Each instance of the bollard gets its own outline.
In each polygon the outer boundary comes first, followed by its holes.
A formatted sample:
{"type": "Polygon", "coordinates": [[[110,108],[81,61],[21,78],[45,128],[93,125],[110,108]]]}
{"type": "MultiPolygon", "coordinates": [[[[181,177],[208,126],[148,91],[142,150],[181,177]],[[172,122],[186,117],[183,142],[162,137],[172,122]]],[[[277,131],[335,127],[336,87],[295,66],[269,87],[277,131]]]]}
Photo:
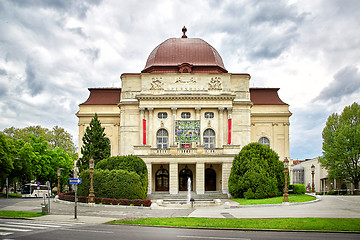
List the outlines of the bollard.
{"type": "Polygon", "coordinates": [[[48,205],[46,204],[41,204],[42,212],[43,214],[47,214],[48,212],[48,205]]]}
{"type": "Polygon", "coordinates": [[[192,208],[193,208],[193,207],[195,200],[196,199],[192,198],[190,200],[192,208]]]}

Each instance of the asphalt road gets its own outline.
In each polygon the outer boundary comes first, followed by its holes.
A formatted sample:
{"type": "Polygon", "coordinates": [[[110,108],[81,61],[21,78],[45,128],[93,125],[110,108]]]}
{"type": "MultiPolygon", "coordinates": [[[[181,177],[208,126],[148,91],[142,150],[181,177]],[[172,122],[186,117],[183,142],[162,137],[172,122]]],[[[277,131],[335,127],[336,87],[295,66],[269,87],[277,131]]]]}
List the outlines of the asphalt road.
{"type": "MultiPolygon", "coordinates": [[[[303,240],[310,239],[318,240],[346,239],[360,239],[360,234],[342,233],[326,233],[304,232],[279,232],[257,231],[245,232],[247,231],[217,230],[194,229],[172,228],[147,227],[137,226],[111,225],[104,224],[96,225],[89,225],[58,223],[51,222],[43,223],[37,222],[38,226],[46,226],[42,229],[30,228],[30,231],[18,232],[5,236],[0,236],[0,239],[17,239],[38,240],[47,239],[56,240],[71,239],[88,240],[97,239],[106,240],[110,239],[133,240],[137,239],[150,240],[163,240],[175,239],[184,240],[188,239],[229,240],[256,240],[261,239],[265,240],[280,239],[303,240]]],[[[22,225],[21,229],[26,230],[27,226],[36,227],[36,223],[26,220],[15,220],[10,221],[5,219],[0,219],[0,225],[6,225],[11,226],[15,222],[22,225]]]]}

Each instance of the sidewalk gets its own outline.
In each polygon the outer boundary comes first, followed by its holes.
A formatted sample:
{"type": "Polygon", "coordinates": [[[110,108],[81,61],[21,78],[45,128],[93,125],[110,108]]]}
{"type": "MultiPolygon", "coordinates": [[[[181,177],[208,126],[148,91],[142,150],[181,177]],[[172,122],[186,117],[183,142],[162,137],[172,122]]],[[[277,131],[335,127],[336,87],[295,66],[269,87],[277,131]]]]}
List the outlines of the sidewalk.
{"type": "MultiPolygon", "coordinates": [[[[118,219],[124,219],[154,217],[193,217],[216,218],[306,218],[310,217],[331,218],[360,218],[360,196],[321,196],[321,201],[305,204],[265,206],[261,205],[251,206],[239,206],[231,200],[224,200],[220,206],[197,207],[191,208],[190,206],[184,207],[133,207],[102,205],[98,205],[91,207],[86,204],[79,204],[77,208],[77,213],[78,219],[74,219],[74,204],[51,201],[50,210],[50,214],[36,218],[33,220],[46,221],[73,222],[81,222],[89,224],[99,224],[118,219]],[[224,203],[228,201],[229,205],[224,203]]],[[[13,205],[10,199],[0,199],[0,210],[32,211],[40,213],[42,200],[38,199],[21,201],[13,201],[13,205]]]]}

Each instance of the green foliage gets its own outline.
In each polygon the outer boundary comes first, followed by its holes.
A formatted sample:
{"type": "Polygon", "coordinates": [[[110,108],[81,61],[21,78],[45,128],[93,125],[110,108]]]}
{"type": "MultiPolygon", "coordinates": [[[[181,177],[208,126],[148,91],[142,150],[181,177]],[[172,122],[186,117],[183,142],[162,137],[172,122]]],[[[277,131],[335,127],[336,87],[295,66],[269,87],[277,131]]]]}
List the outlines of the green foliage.
{"type": "MultiPolygon", "coordinates": [[[[9,183],[15,182],[26,183],[35,180],[43,184],[47,181],[50,181],[54,186],[57,182],[57,169],[62,168],[66,173],[72,167],[75,153],[75,147],[72,141],[72,136],[56,125],[52,131],[38,126],[33,126],[21,129],[12,127],[4,130],[4,134],[0,133],[1,137],[0,138],[2,144],[5,140],[7,148],[0,148],[6,153],[12,164],[11,171],[0,175],[0,183],[3,184],[2,178],[9,177],[9,183]]],[[[61,183],[67,183],[68,179],[68,174],[61,174],[61,183]]],[[[5,171],[7,168],[1,166],[0,171],[5,171]]]]}
{"type": "Polygon", "coordinates": [[[229,179],[229,191],[232,196],[238,198],[254,198],[259,199],[273,196],[277,196],[282,193],[284,186],[283,162],[279,161],[279,156],[267,146],[257,143],[251,143],[244,147],[243,147],[239,154],[235,156],[229,179]]]}
{"type": "Polygon", "coordinates": [[[306,190],[306,186],[303,184],[293,184],[289,186],[289,189],[292,189],[294,194],[305,194],[306,190]]]}
{"type": "Polygon", "coordinates": [[[106,159],[104,159],[98,162],[95,167],[96,169],[109,170],[124,170],[130,172],[134,172],[139,175],[142,183],[142,189],[147,193],[148,177],[147,169],[146,165],[142,159],[136,156],[130,155],[128,156],[122,156],[110,157],[106,159]]]}
{"type": "Polygon", "coordinates": [[[10,149],[11,147],[9,141],[5,138],[4,134],[1,134],[0,132],[0,185],[1,189],[3,185],[5,181],[5,180],[14,168],[11,154],[10,153],[10,149]]]}
{"type": "MultiPolygon", "coordinates": [[[[146,199],[146,193],[142,189],[142,183],[139,175],[134,172],[130,172],[123,170],[107,170],[95,169],[93,177],[93,185],[96,198],[97,197],[113,198],[122,199],[146,199]]],[[[82,183],[78,185],[78,194],[81,196],[89,196],[90,180],[90,175],[89,170],[85,170],[80,173],[80,178],[82,179],[82,183]]]]}
{"type": "Polygon", "coordinates": [[[77,154],[76,147],[73,142],[72,135],[59,126],[54,126],[52,130],[47,129],[40,126],[31,126],[24,128],[18,128],[12,127],[4,129],[3,133],[9,138],[13,139],[14,141],[21,140],[27,143],[31,143],[31,137],[29,136],[33,136],[36,138],[42,137],[47,142],[50,149],[61,148],[74,160],[77,158],[77,154]]]}
{"type": "Polygon", "coordinates": [[[101,127],[101,124],[96,113],[94,117],[91,121],[88,127],[86,128],[85,133],[82,139],[83,143],[81,150],[82,157],[78,161],[79,170],[81,171],[89,168],[89,161],[92,156],[96,163],[101,160],[108,158],[110,155],[110,144],[109,139],[105,137],[105,133],[104,132],[105,128],[101,127]]]}
{"type": "Polygon", "coordinates": [[[329,174],[329,178],[340,178],[347,180],[355,185],[355,189],[359,189],[360,173],[360,106],[356,102],[349,106],[345,107],[340,115],[336,113],[329,116],[325,127],[322,132],[323,142],[322,148],[324,157],[320,158],[321,165],[327,169],[329,174]]]}

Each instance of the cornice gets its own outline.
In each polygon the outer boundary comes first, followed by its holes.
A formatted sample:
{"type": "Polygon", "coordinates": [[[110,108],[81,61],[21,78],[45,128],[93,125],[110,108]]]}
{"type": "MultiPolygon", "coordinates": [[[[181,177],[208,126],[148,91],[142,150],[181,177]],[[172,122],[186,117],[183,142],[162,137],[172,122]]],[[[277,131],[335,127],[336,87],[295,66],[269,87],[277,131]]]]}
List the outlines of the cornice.
{"type": "Polygon", "coordinates": [[[183,100],[230,100],[234,100],[236,96],[231,94],[210,95],[198,94],[180,94],[182,95],[174,94],[154,95],[141,94],[136,96],[138,100],[160,100],[164,101],[169,100],[176,100],[174,101],[183,100]]]}

